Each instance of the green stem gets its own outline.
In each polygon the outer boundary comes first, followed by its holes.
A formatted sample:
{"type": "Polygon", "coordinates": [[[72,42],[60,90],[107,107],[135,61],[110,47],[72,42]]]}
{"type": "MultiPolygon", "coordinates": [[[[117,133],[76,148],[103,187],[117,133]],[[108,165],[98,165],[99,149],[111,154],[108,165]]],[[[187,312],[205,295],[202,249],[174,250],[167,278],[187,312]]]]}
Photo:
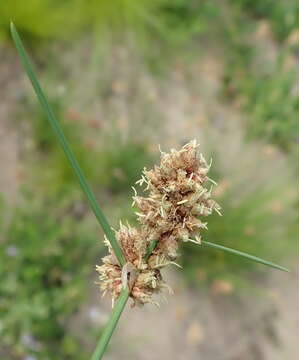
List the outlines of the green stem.
{"type": "Polygon", "coordinates": [[[98,360],[102,359],[103,355],[104,354],[111,337],[115,329],[120,317],[123,310],[129,297],[129,289],[127,289],[129,288],[123,289],[113,309],[112,313],[108,322],[103,332],[94,352],[91,358],[91,360],[98,360]]]}
{"type": "Polygon", "coordinates": [[[106,235],[121,266],[123,266],[126,262],[125,258],[112,230],[105,216],[100,207],[90,186],[87,181],[83,172],[71,148],[70,147],[59,122],[54,113],[42,89],[36,76],[20,37],[13,23],[11,21],[11,34],[15,44],[22,63],[35,91],[37,97],[42,107],[46,114],[50,124],[62,147],[66,156],[70,163],[77,177],[82,189],[86,195],[90,205],[97,219],[106,235]]]}

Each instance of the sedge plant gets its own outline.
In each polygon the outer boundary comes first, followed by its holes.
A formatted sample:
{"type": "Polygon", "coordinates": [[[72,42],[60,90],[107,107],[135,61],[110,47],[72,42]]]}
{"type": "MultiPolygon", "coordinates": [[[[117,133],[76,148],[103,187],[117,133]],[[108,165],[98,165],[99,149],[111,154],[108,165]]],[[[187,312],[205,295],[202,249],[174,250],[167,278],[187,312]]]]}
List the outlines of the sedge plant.
{"type": "Polygon", "coordinates": [[[163,281],[160,269],[167,265],[174,264],[178,254],[178,246],[181,241],[190,241],[200,246],[230,253],[284,271],[289,271],[284,267],[243,252],[210,242],[202,240],[198,233],[207,227],[206,222],[201,220],[215,211],[221,215],[220,207],[211,197],[213,192],[205,187],[207,182],[213,182],[207,175],[211,165],[206,162],[202,155],[198,156],[196,142],[192,141],[187,144],[179,151],[173,150],[169,154],[161,152],[161,164],[150,171],[144,170],[141,178],[137,183],[142,186],[146,185],[145,191],[149,191],[148,197],[139,196],[134,188],[133,205],[138,208],[137,216],[140,226],[137,228],[121,224],[119,231],[114,231],[110,226],[65,136],[60,124],[53,111],[39,83],[14,24],[11,22],[11,34],[17,49],[21,61],[34,89],[35,93],[64,152],[86,196],[92,210],[105,234],[105,242],[109,249],[109,255],[103,258],[103,264],[97,267],[101,280],[100,285],[102,290],[111,294],[114,305],[110,318],[90,359],[97,360],[102,359],[110,339],[130,296],[136,305],[142,305],[146,303],[155,303],[152,296],[161,290],[171,288],[163,281]]]}

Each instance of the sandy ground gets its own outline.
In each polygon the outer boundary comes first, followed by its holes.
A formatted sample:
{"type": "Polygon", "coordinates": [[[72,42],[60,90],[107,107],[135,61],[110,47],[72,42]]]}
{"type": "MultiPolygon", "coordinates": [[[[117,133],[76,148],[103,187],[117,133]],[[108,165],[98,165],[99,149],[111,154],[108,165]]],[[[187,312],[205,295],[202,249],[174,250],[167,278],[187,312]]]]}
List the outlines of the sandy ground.
{"type": "Polygon", "coordinates": [[[118,359],[121,353],[123,359],[136,359],[152,360],[165,359],[182,360],[186,359],[241,360],[275,360],[281,359],[296,360],[298,343],[297,339],[299,319],[298,303],[299,295],[297,284],[298,280],[298,273],[294,271],[287,282],[285,274],[274,274],[263,295],[255,296],[251,294],[244,296],[217,294],[188,288],[185,283],[178,274],[169,274],[169,283],[174,284],[175,296],[170,298],[168,304],[162,303],[160,310],[149,306],[142,309],[131,309],[127,307],[119,326],[113,338],[106,358],[110,360],[118,359]]]}

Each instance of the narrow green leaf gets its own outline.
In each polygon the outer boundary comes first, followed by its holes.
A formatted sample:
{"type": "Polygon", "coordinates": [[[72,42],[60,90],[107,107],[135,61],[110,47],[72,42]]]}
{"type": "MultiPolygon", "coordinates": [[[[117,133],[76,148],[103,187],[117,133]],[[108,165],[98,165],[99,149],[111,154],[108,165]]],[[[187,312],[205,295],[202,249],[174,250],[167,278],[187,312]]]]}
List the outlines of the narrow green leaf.
{"type": "Polygon", "coordinates": [[[38,81],[32,66],[24,48],[22,41],[13,23],[11,21],[11,34],[15,44],[22,63],[31,82],[37,97],[42,107],[46,114],[50,124],[62,147],[74,171],[85,194],[96,217],[107,237],[119,262],[122,266],[126,263],[125,258],[112,230],[104,214],[100,208],[94,194],[85,177],[83,172],[78,163],[75,156],[68,143],[60,124],[55,115],[38,81]]]}
{"type": "Polygon", "coordinates": [[[240,251],[230,248],[220,245],[210,242],[206,241],[202,241],[202,244],[210,247],[225,251],[233,254],[239,256],[244,257],[252,261],[254,261],[265,265],[270,267],[278,269],[284,271],[288,272],[290,271],[286,268],[276,264],[262,259],[257,257],[240,251]]]}
{"type": "Polygon", "coordinates": [[[129,297],[129,292],[128,288],[124,289],[123,289],[113,309],[112,313],[108,322],[102,334],[94,352],[91,358],[91,360],[101,360],[106,349],[112,335],[115,329],[120,317],[123,310],[129,297]]]}

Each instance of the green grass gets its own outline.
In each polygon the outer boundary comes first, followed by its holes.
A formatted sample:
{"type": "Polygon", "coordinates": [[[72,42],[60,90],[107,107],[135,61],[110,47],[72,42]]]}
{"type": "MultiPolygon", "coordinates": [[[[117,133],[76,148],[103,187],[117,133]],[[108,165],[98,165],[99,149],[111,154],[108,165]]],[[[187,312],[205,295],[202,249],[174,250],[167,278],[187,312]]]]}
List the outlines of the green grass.
{"type": "Polygon", "coordinates": [[[254,17],[260,19],[266,19],[269,21],[273,31],[277,38],[282,41],[295,29],[299,29],[299,3],[295,0],[278,1],[272,0],[239,0],[237,1],[233,1],[234,5],[240,6],[242,10],[249,13],[254,17]]]}
{"type": "Polygon", "coordinates": [[[195,4],[180,0],[173,1],[165,0],[155,0],[151,1],[141,0],[116,0],[112,3],[106,0],[92,0],[87,2],[83,0],[74,0],[65,2],[46,0],[28,0],[25,5],[22,1],[0,2],[0,35],[7,38],[9,33],[9,24],[11,20],[15,22],[24,35],[29,39],[37,40],[44,39],[65,39],[69,37],[93,29],[98,35],[119,35],[124,32],[134,33],[134,36],[144,38],[153,36],[174,39],[195,32],[202,22],[198,21],[200,14],[200,7],[195,4]],[[173,29],[178,36],[173,37],[173,29]],[[64,28],[63,34],[59,29],[64,28]]]}
{"type": "Polygon", "coordinates": [[[298,120],[299,108],[299,97],[295,91],[297,74],[295,67],[287,69],[285,65],[289,58],[289,54],[281,54],[273,64],[267,62],[258,68],[253,66],[246,60],[233,66],[229,65],[225,84],[226,94],[231,101],[240,102],[242,110],[246,111],[247,117],[247,133],[250,138],[260,138],[270,143],[277,145],[287,151],[293,151],[297,146],[299,135],[299,124],[298,120]]]}
{"type": "Polygon", "coordinates": [[[95,232],[91,231],[91,225],[84,213],[80,214],[76,211],[74,205],[78,200],[60,196],[41,200],[36,191],[29,191],[24,194],[21,205],[12,211],[10,223],[1,229],[7,239],[0,243],[0,289],[1,295],[0,306],[1,326],[0,330],[2,355],[9,359],[15,358],[22,359],[27,356],[31,355],[41,359],[64,359],[68,358],[85,359],[86,357],[82,348],[82,342],[77,332],[73,332],[70,327],[72,316],[79,310],[82,303],[86,301],[87,291],[90,287],[90,282],[89,278],[95,258],[95,253],[99,252],[101,243],[95,232]]]}

